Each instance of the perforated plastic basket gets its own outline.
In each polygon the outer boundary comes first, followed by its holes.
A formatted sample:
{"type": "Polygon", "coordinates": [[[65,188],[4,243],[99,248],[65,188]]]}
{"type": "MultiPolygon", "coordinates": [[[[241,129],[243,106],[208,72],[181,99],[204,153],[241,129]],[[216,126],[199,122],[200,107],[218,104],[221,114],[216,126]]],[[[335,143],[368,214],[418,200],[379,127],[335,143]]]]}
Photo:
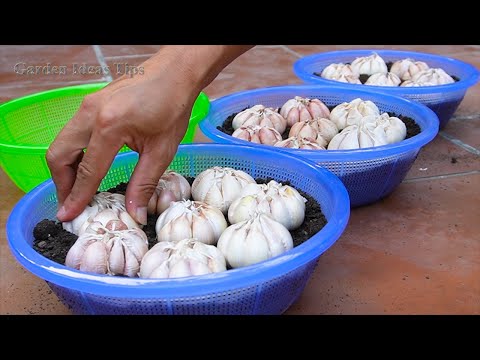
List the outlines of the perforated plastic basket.
{"type": "Polygon", "coordinates": [[[425,53],[405,51],[369,49],[363,50],[351,50],[327,52],[306,56],[296,61],[293,66],[294,74],[307,83],[328,86],[341,86],[351,89],[362,90],[368,88],[374,91],[380,91],[390,95],[401,96],[421,103],[429,107],[438,115],[441,129],[446,125],[462,101],[468,88],[476,84],[480,77],[480,71],[470,64],[459,60],[443,56],[425,53]],[[374,86],[359,84],[351,84],[325,79],[315,75],[314,72],[319,73],[326,67],[333,63],[350,63],[358,57],[371,55],[374,51],[387,62],[410,58],[425,62],[431,67],[438,67],[443,69],[449,74],[457,77],[461,80],[455,83],[437,86],[407,87],[394,87],[374,86]]]}
{"type": "Polygon", "coordinates": [[[434,138],[438,132],[438,119],[434,112],[422,105],[402,98],[365,90],[352,90],[344,88],[307,85],[283,86],[257,89],[235,93],[212,101],[210,112],[199,125],[203,133],[214,142],[247,145],[257,148],[268,148],[278,151],[285,151],[291,154],[308,158],[320,166],[327,168],[340,178],[348,190],[352,207],[373,203],[391,193],[404,178],[412,165],[420,149],[434,138]],[[382,112],[391,112],[413,118],[421,128],[421,133],[401,142],[389,145],[365,149],[349,150],[317,150],[287,149],[253,143],[238,139],[224,133],[217,129],[229,115],[257,104],[274,107],[280,107],[289,99],[295,96],[318,98],[330,106],[335,105],[358,98],[373,101],[382,112]]]}
{"type": "MultiPolygon", "coordinates": [[[[116,277],[88,274],[65,267],[47,259],[32,249],[33,237],[32,232],[35,225],[44,218],[54,219],[57,206],[54,184],[49,180],[40,185],[22,198],[9,216],[6,229],[8,242],[13,255],[26,269],[46,281],[58,297],[76,313],[85,314],[281,314],[299,297],[315,267],[319,257],[338,239],[346,227],[349,216],[349,201],[345,186],[332,174],[303,159],[284,153],[235,145],[209,144],[193,144],[180,146],[171,168],[185,175],[193,177],[211,166],[227,166],[246,171],[255,178],[262,177],[271,177],[279,181],[289,180],[294,187],[304,191],[318,201],[328,222],[323,229],[302,244],[283,254],[269,260],[246,267],[209,275],[171,279],[147,279],[116,277]]],[[[111,169],[99,188],[105,190],[128,180],[138,159],[137,153],[129,152],[117,156],[111,169]]]]}
{"type": "MultiPolygon", "coordinates": [[[[27,192],[40,183],[51,177],[45,158],[46,152],[50,144],[63,127],[73,116],[78,110],[84,97],[99,90],[109,83],[106,82],[60,88],[33,94],[10,101],[0,106],[0,164],[12,181],[22,190],[27,192]]],[[[193,108],[188,128],[181,143],[189,143],[193,142],[195,131],[199,121],[205,116],[209,109],[209,98],[202,92],[197,99],[193,108]]],[[[125,145],[120,152],[130,151],[125,145]]]]}

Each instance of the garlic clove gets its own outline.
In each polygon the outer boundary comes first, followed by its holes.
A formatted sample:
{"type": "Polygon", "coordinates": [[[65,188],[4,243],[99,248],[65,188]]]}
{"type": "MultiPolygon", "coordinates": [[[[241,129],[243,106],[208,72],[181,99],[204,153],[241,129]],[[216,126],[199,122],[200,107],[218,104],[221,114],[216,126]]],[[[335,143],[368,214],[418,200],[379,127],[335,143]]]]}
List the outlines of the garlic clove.
{"type": "Polygon", "coordinates": [[[74,244],[69,250],[66,257],[65,264],[67,266],[79,270],[85,252],[88,247],[95,242],[103,237],[98,235],[87,234],[87,235],[79,237],[74,244]]]}
{"type": "Polygon", "coordinates": [[[156,214],[160,214],[164,212],[170,205],[171,203],[179,200],[175,194],[172,191],[168,190],[162,190],[159,194],[157,199],[156,210],[156,214]]]}
{"type": "Polygon", "coordinates": [[[377,73],[373,74],[369,77],[365,83],[365,85],[382,86],[399,86],[401,82],[401,79],[395,74],[390,72],[385,74],[383,73],[377,73]]]}
{"type": "Polygon", "coordinates": [[[107,267],[108,257],[105,244],[103,241],[96,241],[86,248],[85,252],[82,258],[82,262],[79,269],[81,271],[92,273],[101,274],[107,274],[108,269],[107,267]]]}
{"type": "Polygon", "coordinates": [[[154,191],[154,192],[148,203],[147,208],[147,213],[151,215],[156,214],[157,209],[157,205],[158,195],[156,191],[154,191]]]}
{"type": "Polygon", "coordinates": [[[192,238],[192,232],[191,221],[189,220],[189,216],[191,219],[191,214],[185,213],[177,218],[169,222],[164,226],[161,229],[157,234],[157,241],[169,241],[173,242],[178,241],[185,238],[192,238]]]}
{"type": "Polygon", "coordinates": [[[120,240],[117,238],[111,240],[112,244],[108,260],[109,266],[109,273],[113,275],[116,274],[124,274],[125,266],[125,258],[126,254],[123,250],[123,246],[120,240]]]}
{"type": "Polygon", "coordinates": [[[363,74],[367,75],[371,75],[375,73],[387,73],[388,69],[385,62],[375,51],[372,55],[363,57],[359,57],[352,61],[351,66],[353,72],[359,75],[363,74]]]}

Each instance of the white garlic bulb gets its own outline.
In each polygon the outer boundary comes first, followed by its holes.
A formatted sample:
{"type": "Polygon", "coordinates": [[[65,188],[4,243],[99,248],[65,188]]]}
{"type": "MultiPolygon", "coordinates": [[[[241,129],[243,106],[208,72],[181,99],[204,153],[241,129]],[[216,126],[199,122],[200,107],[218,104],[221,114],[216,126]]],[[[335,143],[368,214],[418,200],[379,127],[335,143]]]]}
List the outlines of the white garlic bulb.
{"type": "Polygon", "coordinates": [[[401,81],[399,77],[395,74],[391,72],[387,72],[389,73],[376,73],[370,76],[365,83],[365,85],[384,86],[396,86],[400,85],[401,81]]]}
{"type": "Polygon", "coordinates": [[[187,179],[175,171],[167,170],[161,177],[152,196],[149,201],[147,208],[149,214],[154,214],[159,215],[169,206],[171,202],[179,201],[185,199],[189,199],[191,195],[191,187],[187,179]]]}
{"type": "Polygon", "coordinates": [[[256,105],[252,107],[242,111],[237,114],[234,118],[232,122],[232,126],[234,130],[236,130],[241,127],[244,127],[252,125],[263,126],[273,128],[281,134],[284,132],[287,125],[287,122],[285,118],[273,108],[260,105],[256,105]]]}
{"type": "Polygon", "coordinates": [[[229,226],[222,234],[218,242],[217,247],[223,254],[228,265],[235,268],[251,265],[271,258],[279,255],[293,248],[293,240],[291,234],[284,226],[267,215],[262,213],[257,213],[251,219],[229,226]]]}
{"type": "Polygon", "coordinates": [[[362,84],[362,83],[358,77],[354,75],[339,75],[337,76],[333,76],[329,79],[332,80],[334,80],[340,82],[354,84],[362,84]]]}
{"type": "Polygon", "coordinates": [[[315,119],[298,122],[292,126],[289,133],[289,137],[298,136],[308,138],[314,138],[316,139],[319,134],[324,141],[317,141],[320,145],[325,147],[327,144],[339,131],[335,123],[328,119],[324,118],[313,118],[315,119]]]}
{"type": "Polygon", "coordinates": [[[402,120],[396,117],[391,116],[387,113],[383,113],[383,114],[377,117],[373,116],[364,118],[364,121],[370,121],[374,122],[378,125],[384,130],[389,144],[399,142],[405,139],[407,132],[405,124],[402,120]]]}
{"type": "Polygon", "coordinates": [[[286,120],[288,126],[292,126],[297,122],[301,121],[308,120],[318,117],[329,117],[330,113],[328,108],[321,100],[317,99],[312,99],[295,96],[294,98],[287,101],[281,108],[280,113],[286,120]]]}
{"type": "Polygon", "coordinates": [[[377,73],[387,73],[388,69],[385,62],[377,53],[373,53],[373,54],[369,56],[356,58],[351,64],[351,67],[354,73],[361,75],[362,74],[371,75],[377,73]]]}
{"type": "Polygon", "coordinates": [[[347,76],[358,77],[358,74],[355,73],[350,65],[342,63],[333,63],[324,68],[321,73],[321,77],[323,78],[335,80],[337,78],[342,76],[345,77],[347,76]]]}
{"type": "Polygon", "coordinates": [[[383,127],[374,122],[361,121],[358,125],[350,125],[344,129],[331,140],[328,146],[328,150],[341,150],[365,148],[387,145],[388,141],[386,134],[383,127]]]}
{"type": "Polygon", "coordinates": [[[196,177],[192,185],[192,196],[194,200],[204,202],[219,209],[226,215],[229,206],[236,198],[244,186],[250,183],[255,183],[255,181],[250,175],[243,171],[227,167],[213,167],[202,172],[196,177]]]}
{"type": "Polygon", "coordinates": [[[279,147],[295,149],[321,150],[326,150],[325,146],[318,144],[321,143],[323,138],[319,137],[318,140],[313,138],[306,138],[294,136],[278,142],[274,144],[275,147],[279,147]]]}
{"type": "Polygon", "coordinates": [[[339,130],[341,130],[348,126],[358,124],[364,116],[373,115],[380,115],[380,112],[378,108],[373,102],[368,100],[364,102],[361,98],[357,98],[349,102],[345,102],[335,107],[332,111],[330,115],[330,120],[336,125],[339,130]]]}
{"type": "Polygon", "coordinates": [[[196,238],[201,242],[208,244],[216,244],[220,235],[227,226],[227,223],[223,214],[219,209],[198,201],[182,200],[171,204],[158,218],[155,227],[158,241],[179,241],[185,238],[196,238]]]}
{"type": "Polygon", "coordinates": [[[412,76],[421,71],[429,69],[429,66],[424,62],[420,61],[416,61],[410,58],[406,58],[406,59],[395,61],[392,65],[390,72],[398,76],[402,81],[409,80],[413,77],[412,76]]]}
{"type": "Polygon", "coordinates": [[[140,268],[141,260],[148,250],[148,242],[146,234],[139,228],[129,230],[108,232],[101,234],[85,233],[79,237],[75,243],[70,249],[66,256],[65,265],[78,270],[91,273],[115,275],[122,275],[130,277],[136,277],[140,268]]]}
{"type": "Polygon", "coordinates": [[[88,219],[93,217],[103,210],[108,209],[112,209],[116,211],[126,211],[125,204],[125,196],[120,194],[116,194],[108,192],[101,192],[94,195],[92,199],[83,212],[74,219],[68,222],[62,222],[62,228],[78,236],[80,229],[88,219]]]}
{"type": "Polygon", "coordinates": [[[273,180],[266,184],[248,184],[242,191],[239,197],[233,202],[228,211],[228,218],[231,224],[233,224],[250,219],[257,211],[268,215],[278,222],[285,226],[289,230],[293,230],[301,226],[304,220],[306,199],[300,195],[298,191],[292,187],[287,185],[283,185],[273,180]]]}
{"type": "Polygon", "coordinates": [[[282,140],[281,134],[275,129],[271,127],[252,125],[247,126],[243,126],[239,128],[233,132],[232,136],[240,139],[255,143],[268,145],[272,145],[278,141],[282,140]]]}
{"type": "Polygon", "coordinates": [[[145,255],[142,260],[139,276],[143,278],[174,278],[191,276],[195,276],[226,271],[226,261],[219,249],[212,245],[207,245],[194,238],[189,238],[174,242],[161,242],[152,247],[145,255]]]}
{"type": "Polygon", "coordinates": [[[456,81],[441,68],[431,68],[426,70],[421,71],[412,76],[411,80],[408,80],[402,83],[401,86],[431,86],[442,85],[452,83],[456,81]]]}
{"type": "Polygon", "coordinates": [[[125,211],[120,210],[117,208],[112,209],[105,209],[98,212],[98,213],[87,218],[78,231],[79,236],[86,232],[93,233],[102,234],[109,231],[119,231],[137,228],[139,228],[139,224],[125,211]]]}

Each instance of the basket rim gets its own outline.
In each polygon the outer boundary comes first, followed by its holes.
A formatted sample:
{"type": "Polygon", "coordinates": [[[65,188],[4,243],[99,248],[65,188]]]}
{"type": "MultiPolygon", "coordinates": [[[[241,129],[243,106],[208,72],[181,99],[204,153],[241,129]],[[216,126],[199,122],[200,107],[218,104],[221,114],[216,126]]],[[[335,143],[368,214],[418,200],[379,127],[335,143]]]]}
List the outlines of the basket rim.
{"type": "Polygon", "coordinates": [[[274,86],[242,91],[230,94],[223,97],[212,100],[209,114],[200,122],[199,127],[205,135],[214,141],[219,141],[223,143],[232,143],[240,145],[244,145],[248,144],[253,147],[280,150],[299,156],[312,157],[316,160],[335,161],[341,161],[364,160],[376,158],[383,158],[422,147],[433,139],[437,134],[439,130],[439,120],[437,115],[430,109],[426,106],[408,99],[400,97],[365,89],[360,90],[354,89],[348,89],[348,94],[355,94],[364,100],[369,100],[381,98],[386,99],[390,99],[414,110],[417,116],[427,119],[428,126],[415,136],[397,143],[368,148],[345,150],[331,150],[323,151],[319,150],[297,149],[280,148],[268,145],[251,143],[245,140],[238,139],[219,130],[214,126],[210,120],[216,112],[246,95],[265,95],[275,92],[279,90],[294,93],[299,91],[310,92],[339,93],[344,94],[346,89],[339,87],[333,87],[308,84],[310,85],[296,85],[274,86]]]}
{"type": "Polygon", "coordinates": [[[293,71],[297,77],[306,82],[334,86],[339,86],[357,89],[371,88],[377,91],[383,91],[387,93],[413,95],[449,92],[465,90],[474,85],[480,80],[480,71],[475,68],[472,64],[450,57],[431,53],[400,50],[368,49],[355,49],[353,50],[339,50],[313,54],[302,57],[293,63],[293,71]],[[343,83],[333,80],[322,78],[306,72],[305,67],[315,64],[319,60],[327,60],[331,59],[333,64],[336,58],[351,55],[353,61],[356,56],[365,56],[374,52],[381,56],[402,56],[402,58],[412,57],[418,60],[427,62],[433,60],[443,63],[453,64],[456,68],[463,69],[468,75],[457,82],[450,84],[431,86],[407,87],[390,87],[371,85],[343,83]]]}
{"type": "MultiPolygon", "coordinates": [[[[282,152],[277,152],[267,149],[258,149],[248,146],[241,146],[242,151],[252,155],[258,154],[293,160],[298,165],[298,169],[324,185],[333,196],[333,205],[332,216],[321,230],[307,241],[283,254],[271,259],[245,267],[207,275],[174,279],[148,279],[115,277],[104,275],[89,274],[61,265],[46,258],[33,249],[22,234],[23,225],[22,220],[29,215],[29,204],[55,192],[55,186],[50,178],[25,195],[15,206],[7,219],[6,228],[7,239],[11,252],[20,264],[35,275],[45,280],[73,290],[84,291],[100,295],[143,298],[141,297],[163,296],[167,298],[189,297],[205,293],[206,286],[213,290],[215,285],[223,286],[226,279],[231,289],[239,289],[272,279],[269,275],[279,276],[295,269],[318,257],[338,240],[347,226],[350,214],[350,202],[348,193],[342,182],[332,173],[325,169],[318,167],[311,161],[282,152]],[[174,291],[175,295],[161,293],[174,291]]],[[[239,145],[203,143],[179,145],[179,153],[189,150],[201,154],[202,150],[213,151],[219,147],[232,151],[239,150],[239,145]]],[[[138,161],[138,154],[134,152],[126,152],[116,156],[115,161],[138,161]]]]}

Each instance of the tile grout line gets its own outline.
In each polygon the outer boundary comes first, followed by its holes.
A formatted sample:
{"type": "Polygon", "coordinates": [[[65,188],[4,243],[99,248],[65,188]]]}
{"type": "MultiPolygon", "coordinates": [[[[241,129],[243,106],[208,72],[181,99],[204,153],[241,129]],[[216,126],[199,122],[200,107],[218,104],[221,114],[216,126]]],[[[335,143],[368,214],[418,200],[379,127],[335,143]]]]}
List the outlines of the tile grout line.
{"type": "Polygon", "coordinates": [[[304,56],[296,52],[288,47],[284,45],[280,45],[279,47],[283,49],[289,53],[293,55],[298,58],[302,58],[304,56]]]}
{"type": "MultiPolygon", "coordinates": [[[[99,45],[92,45],[92,47],[94,51],[98,62],[103,69],[109,68],[108,67],[104,57],[99,45]]],[[[114,79],[112,77],[109,72],[102,77],[104,80],[111,81],[114,79]]]]}
{"type": "Polygon", "coordinates": [[[443,131],[441,131],[440,133],[439,131],[439,135],[467,151],[474,154],[478,156],[480,156],[480,150],[479,150],[474,147],[469,145],[454,137],[450,135],[449,135],[443,131]]]}
{"type": "Polygon", "coordinates": [[[8,85],[0,85],[0,89],[11,89],[22,88],[26,86],[36,86],[36,85],[40,86],[47,85],[47,86],[54,85],[59,85],[68,84],[66,85],[84,84],[91,83],[96,81],[100,82],[102,81],[106,81],[102,78],[97,78],[99,79],[87,80],[82,80],[60,81],[56,81],[34,82],[25,82],[8,85]]]}
{"type": "Polygon", "coordinates": [[[455,177],[463,176],[474,175],[480,174],[480,170],[475,170],[473,171],[465,172],[442,175],[440,175],[421,177],[413,178],[402,181],[402,183],[409,183],[425,181],[431,180],[444,179],[455,177]]]}
{"type": "Polygon", "coordinates": [[[156,54],[154,53],[150,54],[136,54],[124,55],[106,56],[103,58],[106,60],[111,60],[128,59],[132,59],[144,57],[150,57],[156,54]]]}
{"type": "Polygon", "coordinates": [[[476,114],[468,115],[464,115],[456,116],[452,117],[451,121],[467,120],[480,119],[480,113],[474,113],[476,114]]]}

